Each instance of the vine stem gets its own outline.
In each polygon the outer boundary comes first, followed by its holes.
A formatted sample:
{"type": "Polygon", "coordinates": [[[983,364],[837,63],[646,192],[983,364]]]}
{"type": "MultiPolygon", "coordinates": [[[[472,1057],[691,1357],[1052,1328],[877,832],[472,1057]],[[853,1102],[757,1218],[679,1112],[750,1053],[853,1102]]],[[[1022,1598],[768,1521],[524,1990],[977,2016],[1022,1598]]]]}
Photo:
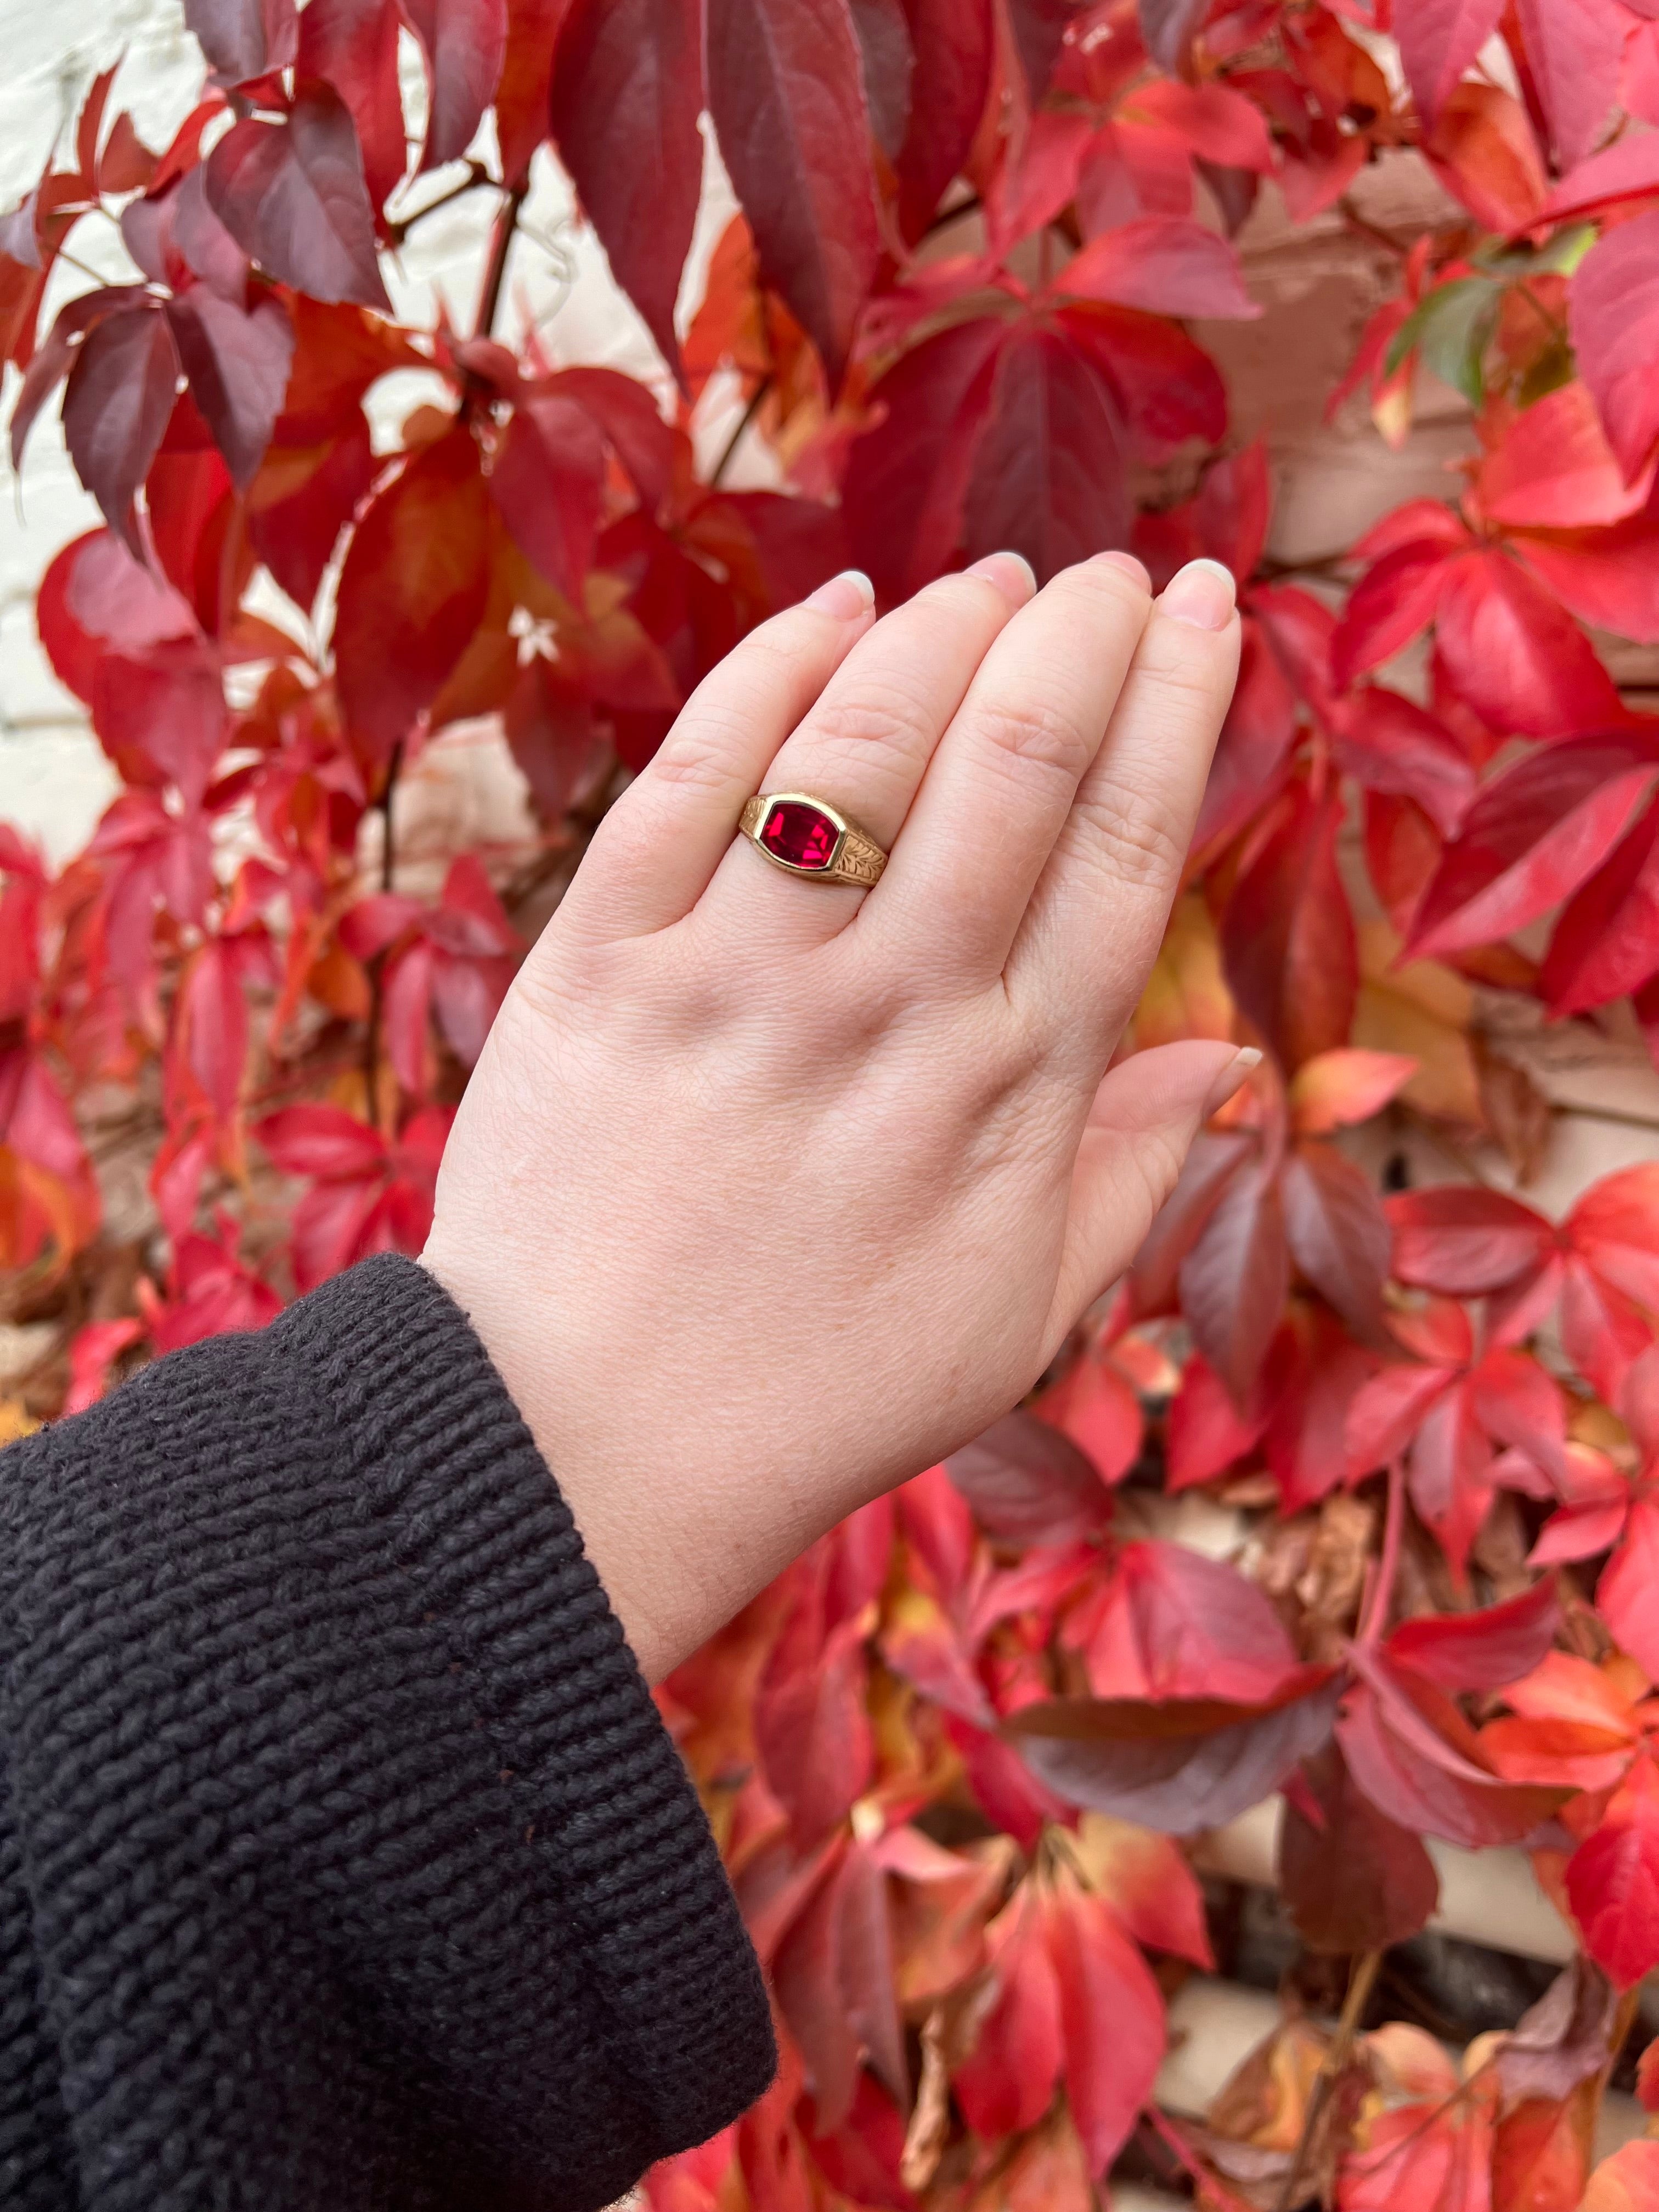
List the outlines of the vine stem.
{"type": "MultiPolygon", "coordinates": [[[[378,1073],[382,1022],[382,976],[384,952],[375,955],[369,963],[370,1003],[364,1037],[363,1074],[366,1088],[366,1117],[374,1126],[380,1126],[378,1073]]],[[[380,865],[380,890],[387,894],[394,889],[395,854],[393,824],[393,799],[403,762],[402,739],[393,747],[380,803],[383,823],[383,839],[380,865]]]]}
{"type": "Polygon", "coordinates": [[[394,250],[401,246],[415,226],[429,216],[483,185],[489,185],[498,190],[502,189],[483,163],[472,160],[469,164],[466,177],[390,226],[386,241],[394,250]]]}
{"type": "Polygon", "coordinates": [[[1316,2076],[1292,2160],[1275,2202],[1274,2212],[1295,2212],[1303,2176],[1316,2131],[1351,2052],[1361,2018],[1381,1965],[1382,1952],[1375,1949],[1361,1954],[1352,1967],[1347,1992],[1335,2032],[1316,2076]]]}
{"type": "Polygon", "coordinates": [[[507,262],[519,217],[528,191],[527,181],[511,191],[495,220],[475,324],[475,335],[483,338],[492,334],[502,291],[507,262]]]}
{"type": "Polygon", "coordinates": [[[773,382],[773,376],[769,373],[761,380],[729,438],[712,473],[711,484],[717,487],[721,483],[744,440],[755,421],[773,382]]]}
{"type": "Polygon", "coordinates": [[[1398,1566],[1404,1526],[1406,1491],[1403,1462],[1397,1458],[1390,1464],[1382,1539],[1357,1639],[1361,1645],[1370,1648],[1379,1641],[1385,1628],[1398,1566]]]}

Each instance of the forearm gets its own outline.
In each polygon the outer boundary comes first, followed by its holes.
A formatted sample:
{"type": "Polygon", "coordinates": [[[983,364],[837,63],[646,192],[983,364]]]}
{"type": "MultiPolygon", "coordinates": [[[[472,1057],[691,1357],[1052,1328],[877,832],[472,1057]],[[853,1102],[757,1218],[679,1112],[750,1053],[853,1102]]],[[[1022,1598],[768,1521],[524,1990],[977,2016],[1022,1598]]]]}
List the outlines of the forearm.
{"type": "Polygon", "coordinates": [[[164,2201],[283,2208],[605,2203],[656,2156],[713,2131],[764,2086],[771,2060],[764,1995],[704,1822],[555,1486],[478,1342],[441,1289],[410,1262],[382,1259],[323,1289],[258,1337],[222,1339],[160,1364],[105,1405],[8,1453],[0,1492],[6,1753],[33,1958],[9,1963],[4,2008],[56,2055],[80,2198],[100,2209],[162,2202],[155,2162],[163,2140],[191,2164],[196,2192],[164,2201]]]}

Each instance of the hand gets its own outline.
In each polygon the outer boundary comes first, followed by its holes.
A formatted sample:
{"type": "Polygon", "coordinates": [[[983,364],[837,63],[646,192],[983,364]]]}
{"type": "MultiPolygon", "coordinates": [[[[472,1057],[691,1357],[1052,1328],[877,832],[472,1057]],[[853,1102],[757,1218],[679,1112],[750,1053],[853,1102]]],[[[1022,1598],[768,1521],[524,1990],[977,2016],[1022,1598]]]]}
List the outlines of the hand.
{"type": "Polygon", "coordinates": [[[1237,666],[1238,626],[1225,571],[1194,562],[1153,605],[1139,562],[1109,553],[1063,573],[1036,596],[1024,561],[997,554],[873,623],[864,580],[844,576],[750,635],[697,690],[657,757],[608,813],[563,902],[521,969],[465,1093],[444,1159],[425,1263],[468,1312],[555,1474],[647,1675],[657,1680],[843,1514],[971,1439],[1033,1386],[1086,1306],[1127,1266],[1200,1125],[1240,1081],[1250,1060],[1225,1043],[1183,1042],[1108,1065],[1158,950],[1237,666]],[[733,828],[758,788],[805,789],[837,804],[891,851],[873,890],[817,884],[777,870],[733,828]]]}

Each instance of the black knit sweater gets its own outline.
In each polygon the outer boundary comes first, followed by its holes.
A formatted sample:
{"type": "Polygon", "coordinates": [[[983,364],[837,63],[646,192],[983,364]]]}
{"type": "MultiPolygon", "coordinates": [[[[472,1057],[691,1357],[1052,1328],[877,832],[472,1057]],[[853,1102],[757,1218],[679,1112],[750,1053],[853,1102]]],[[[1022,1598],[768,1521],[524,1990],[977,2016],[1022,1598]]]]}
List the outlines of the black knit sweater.
{"type": "Polygon", "coordinates": [[[0,2198],[6,2212],[575,2212],[618,2197],[651,2160],[714,2132],[765,2087],[774,2056],[763,1986],[698,1805],[545,1467],[466,1320],[421,1268],[386,1256],[326,1285],[258,1335],[222,1337],[158,1362],[101,1405],[7,1449],[0,1464],[0,2198]]]}

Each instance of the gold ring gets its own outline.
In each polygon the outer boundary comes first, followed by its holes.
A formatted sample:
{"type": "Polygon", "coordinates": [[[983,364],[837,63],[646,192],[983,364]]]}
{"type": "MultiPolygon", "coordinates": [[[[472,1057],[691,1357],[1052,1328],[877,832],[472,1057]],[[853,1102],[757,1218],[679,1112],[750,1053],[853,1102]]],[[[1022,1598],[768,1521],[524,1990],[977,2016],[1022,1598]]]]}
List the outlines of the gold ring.
{"type": "Polygon", "coordinates": [[[757,794],[745,804],[738,827],[768,860],[791,873],[823,881],[869,886],[877,882],[889,858],[883,847],[839,810],[810,793],[792,792],[757,794]]]}

